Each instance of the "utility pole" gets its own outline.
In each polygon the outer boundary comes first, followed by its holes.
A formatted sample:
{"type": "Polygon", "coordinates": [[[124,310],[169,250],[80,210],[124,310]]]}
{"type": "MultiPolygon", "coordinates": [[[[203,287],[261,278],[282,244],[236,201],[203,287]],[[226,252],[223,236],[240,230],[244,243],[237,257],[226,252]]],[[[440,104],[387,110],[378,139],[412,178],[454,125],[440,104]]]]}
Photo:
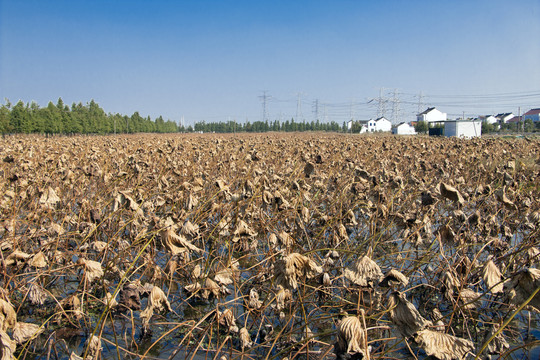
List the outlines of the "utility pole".
{"type": "Polygon", "coordinates": [[[263,111],[263,116],[262,121],[264,122],[268,119],[267,106],[267,101],[271,99],[271,96],[267,95],[267,90],[263,91],[263,95],[258,97],[262,99],[263,111]]]}

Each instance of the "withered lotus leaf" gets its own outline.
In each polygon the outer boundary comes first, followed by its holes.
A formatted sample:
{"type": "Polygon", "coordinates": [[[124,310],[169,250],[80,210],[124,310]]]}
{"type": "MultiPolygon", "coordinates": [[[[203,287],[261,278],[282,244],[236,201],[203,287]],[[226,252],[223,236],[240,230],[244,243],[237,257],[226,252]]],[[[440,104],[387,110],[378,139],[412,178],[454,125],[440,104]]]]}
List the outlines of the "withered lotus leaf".
{"type": "Polygon", "coordinates": [[[13,307],[10,303],[0,298],[0,331],[4,332],[14,327],[17,321],[17,316],[13,307]]]}
{"type": "Polygon", "coordinates": [[[427,327],[432,325],[432,323],[424,318],[413,304],[407,300],[405,294],[397,291],[391,294],[389,298],[388,307],[390,311],[390,318],[392,322],[397,328],[400,333],[405,337],[409,337],[413,335],[417,332],[427,327]]]}
{"type": "Polygon", "coordinates": [[[499,293],[503,291],[504,283],[500,280],[502,280],[502,275],[495,263],[490,258],[485,264],[483,268],[482,275],[484,281],[487,286],[493,294],[499,293]]]}
{"type": "Polygon", "coordinates": [[[474,350],[474,345],[472,341],[447,334],[427,329],[418,331],[413,338],[426,352],[426,354],[442,360],[465,359],[467,355],[472,355],[472,351],[474,350]]]}
{"type": "Polygon", "coordinates": [[[16,350],[16,342],[12,340],[6,332],[2,330],[0,330],[0,359],[3,360],[10,360],[15,359],[14,354],[16,350]]]}
{"type": "Polygon", "coordinates": [[[359,318],[355,316],[347,316],[341,320],[338,329],[338,345],[340,349],[346,349],[346,354],[360,353],[364,355],[365,345],[367,341],[367,337],[365,329],[363,327],[359,318]]]}
{"type": "Polygon", "coordinates": [[[91,283],[95,280],[100,278],[105,274],[100,263],[96,261],[80,258],[79,258],[77,262],[80,266],[81,264],[84,268],[84,277],[86,282],[91,283]]]}
{"type": "Polygon", "coordinates": [[[168,300],[166,295],[161,288],[157,287],[158,286],[153,286],[152,290],[149,297],[149,305],[161,312],[167,310],[168,312],[172,311],[171,306],[168,300]]]}
{"type": "Polygon", "coordinates": [[[17,322],[14,327],[13,334],[13,338],[16,342],[16,343],[20,345],[37,336],[44,331],[44,328],[36,324],[29,323],[23,322],[17,322]]]}
{"type": "Polygon", "coordinates": [[[244,327],[240,329],[239,333],[240,341],[242,349],[251,347],[253,343],[251,340],[251,338],[248,331],[246,327],[244,327]]]}
{"type": "Polygon", "coordinates": [[[464,200],[460,192],[454,187],[450,185],[443,182],[442,181],[439,185],[439,190],[442,196],[457,203],[462,204],[464,203],[464,200]]]}
{"type": "Polygon", "coordinates": [[[322,273],[322,267],[318,266],[314,261],[303,255],[296,253],[292,253],[275,262],[276,263],[274,269],[275,279],[277,284],[290,289],[296,289],[298,285],[299,280],[304,277],[310,279],[322,273]]]}
{"type": "Polygon", "coordinates": [[[351,269],[345,269],[344,273],[345,277],[353,283],[360,286],[365,287],[372,287],[375,283],[379,283],[383,276],[382,272],[380,268],[375,261],[372,260],[369,255],[365,255],[355,261],[351,269]]]}

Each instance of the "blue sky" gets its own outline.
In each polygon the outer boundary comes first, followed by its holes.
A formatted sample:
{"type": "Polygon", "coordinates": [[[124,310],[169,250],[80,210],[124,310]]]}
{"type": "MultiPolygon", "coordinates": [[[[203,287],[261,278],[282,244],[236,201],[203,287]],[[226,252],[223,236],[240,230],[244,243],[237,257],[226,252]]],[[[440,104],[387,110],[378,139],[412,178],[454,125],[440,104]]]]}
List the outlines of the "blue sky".
{"type": "Polygon", "coordinates": [[[270,120],[298,117],[313,121],[316,100],[319,105],[319,119],[341,122],[350,117],[365,119],[378,116],[377,99],[382,88],[387,117],[393,117],[392,109],[399,109],[399,120],[412,120],[420,102],[424,108],[430,105],[455,116],[464,112],[469,116],[523,110],[540,106],[540,0],[491,1],[316,1],[137,1],[48,1],[0,0],[0,99],[35,101],[42,107],[61,96],[65,103],[96,101],[108,112],[131,115],[135,111],[153,118],[158,116],[177,121],[183,116],[187,124],[195,121],[262,120],[262,92],[268,93],[267,109],[270,120]]]}

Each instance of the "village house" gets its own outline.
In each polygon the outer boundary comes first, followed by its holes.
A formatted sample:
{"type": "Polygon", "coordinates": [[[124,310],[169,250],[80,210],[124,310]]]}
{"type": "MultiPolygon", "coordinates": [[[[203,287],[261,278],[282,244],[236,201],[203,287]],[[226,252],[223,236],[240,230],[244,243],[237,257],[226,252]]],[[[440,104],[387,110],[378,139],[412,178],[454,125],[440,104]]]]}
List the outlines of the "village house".
{"type": "Polygon", "coordinates": [[[514,113],[500,113],[495,116],[498,120],[499,124],[505,124],[516,115],[512,114],[514,113]]]}
{"type": "Polygon", "coordinates": [[[436,107],[432,107],[427,109],[421,113],[417,115],[417,120],[418,122],[422,121],[430,123],[433,122],[443,122],[447,120],[447,114],[440,111],[435,108],[436,107]]]}
{"type": "Polygon", "coordinates": [[[523,121],[525,121],[529,119],[536,123],[540,121],[540,108],[534,108],[536,109],[532,109],[523,114],[523,121]]]}
{"type": "Polygon", "coordinates": [[[415,135],[416,133],[415,128],[409,124],[404,122],[403,122],[398,125],[392,128],[392,133],[396,135],[415,135]]]}

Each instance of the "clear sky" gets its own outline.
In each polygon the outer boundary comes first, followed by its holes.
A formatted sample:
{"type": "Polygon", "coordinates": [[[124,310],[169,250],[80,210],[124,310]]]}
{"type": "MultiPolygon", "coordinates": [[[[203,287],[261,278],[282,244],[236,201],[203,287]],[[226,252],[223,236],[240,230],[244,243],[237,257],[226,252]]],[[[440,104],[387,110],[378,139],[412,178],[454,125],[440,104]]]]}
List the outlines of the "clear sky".
{"type": "Polygon", "coordinates": [[[84,1],[0,0],[0,99],[35,101],[42,106],[61,97],[66,104],[95,101],[107,112],[129,115],[133,112],[178,121],[183,115],[186,125],[195,121],[261,120],[263,113],[263,91],[267,94],[267,112],[270,120],[296,117],[313,121],[317,102],[319,119],[342,122],[348,118],[366,119],[378,116],[378,96],[382,94],[388,118],[396,108],[400,120],[412,121],[419,107],[434,106],[452,116],[513,112],[540,106],[540,0],[377,1],[313,0],[180,1],[100,0],[84,1]]]}

